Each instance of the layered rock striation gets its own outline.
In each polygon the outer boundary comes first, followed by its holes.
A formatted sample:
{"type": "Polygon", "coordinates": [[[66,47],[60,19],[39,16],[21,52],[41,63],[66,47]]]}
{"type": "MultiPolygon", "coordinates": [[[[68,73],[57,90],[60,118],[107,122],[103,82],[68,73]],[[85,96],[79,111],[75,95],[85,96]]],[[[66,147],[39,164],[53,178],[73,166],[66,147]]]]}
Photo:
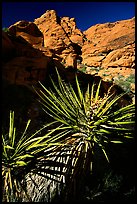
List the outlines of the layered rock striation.
{"type": "Polygon", "coordinates": [[[85,42],[82,48],[82,52],[83,62],[86,63],[91,66],[100,66],[104,68],[114,67],[118,67],[134,68],[135,64],[135,58],[134,60],[135,52],[135,18],[134,18],[127,20],[119,21],[112,23],[98,24],[89,28],[89,29],[84,32],[88,40],[89,41],[85,42]]]}
{"type": "MultiPolygon", "coordinates": [[[[121,75],[125,77],[135,74],[135,18],[133,18],[128,20],[123,20],[112,23],[107,23],[94,25],[84,32],[85,36],[86,36],[87,40],[82,47],[82,59],[83,59],[82,63],[88,66],[87,72],[93,75],[93,71],[89,68],[91,67],[95,67],[95,68],[99,67],[103,69],[96,73],[105,79],[108,78],[105,75],[109,76],[110,81],[111,80],[115,77],[119,75],[121,75]],[[105,70],[108,72],[104,74],[105,70]]],[[[95,73],[97,71],[95,70],[94,70],[95,73]]]]}

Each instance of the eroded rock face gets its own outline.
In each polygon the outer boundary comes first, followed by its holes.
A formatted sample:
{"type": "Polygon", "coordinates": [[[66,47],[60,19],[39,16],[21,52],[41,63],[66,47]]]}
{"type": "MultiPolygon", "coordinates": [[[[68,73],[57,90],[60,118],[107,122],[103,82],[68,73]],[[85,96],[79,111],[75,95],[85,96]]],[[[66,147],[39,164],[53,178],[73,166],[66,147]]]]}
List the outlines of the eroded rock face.
{"type": "Polygon", "coordinates": [[[47,10],[45,14],[44,14],[39,18],[35,19],[34,23],[35,23],[43,34],[44,36],[44,47],[50,49],[54,54],[53,56],[56,60],[56,58],[60,60],[60,62],[63,62],[65,66],[72,66],[76,69],[76,61],[79,50],[81,50],[81,47],[83,43],[83,35],[81,31],[76,27],[76,23],[74,18],[65,17],[61,18],[58,17],[56,11],[54,10],[47,10]],[[75,45],[77,45],[77,49],[75,45]]]}
{"type": "Polygon", "coordinates": [[[45,80],[48,67],[48,63],[50,62],[50,58],[45,56],[42,52],[32,47],[30,43],[28,43],[25,39],[20,36],[10,35],[6,35],[6,44],[4,44],[5,42],[5,37],[4,40],[3,45],[7,45],[3,47],[4,54],[4,58],[7,61],[3,61],[2,71],[3,77],[3,79],[8,81],[8,82],[12,84],[23,85],[30,85],[34,84],[38,82],[38,80],[42,81],[45,80]],[[10,59],[9,60],[9,55],[11,55],[10,59]],[[14,54],[12,55],[11,51],[14,54]],[[13,52],[13,48],[14,48],[14,52],[13,52]]]}
{"type": "Polygon", "coordinates": [[[135,65],[135,18],[134,18],[127,20],[119,21],[112,23],[98,24],[89,28],[89,29],[84,32],[88,41],[85,42],[82,48],[82,53],[83,63],[88,65],[91,66],[95,66],[95,67],[99,66],[103,68],[115,67],[133,68],[135,65]]]}
{"type": "Polygon", "coordinates": [[[43,35],[38,28],[33,22],[23,21],[23,20],[16,23],[15,24],[10,26],[9,29],[10,34],[16,36],[21,36],[23,38],[32,45],[35,46],[42,46],[43,44],[43,35]]]}
{"type": "MultiPolygon", "coordinates": [[[[67,17],[58,17],[55,10],[47,10],[42,16],[34,20],[34,23],[25,21],[20,21],[11,26],[10,26],[9,30],[12,35],[20,36],[28,42],[34,47],[38,49],[46,56],[51,57],[60,61],[66,67],[73,66],[75,69],[80,67],[78,64],[78,60],[84,64],[90,67],[100,67],[105,70],[106,69],[111,69],[112,73],[116,71],[117,72],[115,68],[120,68],[120,73],[121,75],[124,69],[131,69],[131,74],[133,74],[135,66],[135,18],[119,21],[112,23],[97,24],[97,25],[91,27],[84,32],[82,32],[77,28],[75,19],[67,17]]],[[[102,71],[97,74],[105,79],[106,77],[102,75],[102,71]]],[[[88,67],[87,73],[94,74],[88,67]]],[[[111,79],[115,76],[110,73],[110,77],[111,79]]],[[[123,72],[127,75],[127,73],[123,72]]]]}
{"type": "Polygon", "coordinates": [[[82,46],[84,41],[83,38],[84,36],[82,32],[77,28],[75,18],[63,17],[62,19],[61,17],[61,22],[60,24],[65,31],[67,35],[73,43],[77,43],[78,45],[82,46]]]}

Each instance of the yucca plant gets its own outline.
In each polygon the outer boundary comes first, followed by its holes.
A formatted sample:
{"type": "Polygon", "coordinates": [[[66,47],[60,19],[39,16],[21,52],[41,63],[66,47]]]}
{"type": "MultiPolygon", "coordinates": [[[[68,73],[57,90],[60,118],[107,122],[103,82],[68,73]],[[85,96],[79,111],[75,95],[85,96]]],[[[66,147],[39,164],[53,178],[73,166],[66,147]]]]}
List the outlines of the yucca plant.
{"type": "MultiPolygon", "coordinates": [[[[26,197],[28,201],[32,201],[30,196],[27,191],[26,186],[27,186],[26,181],[26,175],[30,173],[42,175],[41,173],[42,171],[40,164],[41,158],[44,158],[40,155],[46,155],[46,157],[53,154],[55,150],[60,144],[54,143],[54,137],[50,138],[50,134],[53,134],[53,132],[58,130],[58,128],[55,129],[45,133],[45,135],[40,136],[40,132],[44,129],[46,129],[52,125],[57,122],[52,122],[44,126],[32,134],[28,133],[27,132],[31,120],[28,120],[26,127],[23,133],[20,132],[22,131],[16,130],[16,128],[14,122],[14,111],[10,111],[10,119],[9,130],[8,134],[3,134],[2,137],[2,183],[3,197],[3,201],[11,202],[15,202],[22,201],[22,197],[26,197]],[[39,168],[35,167],[39,165],[39,168]]],[[[47,159],[46,165],[49,166],[48,161],[47,159]]]]}
{"type": "MultiPolygon", "coordinates": [[[[119,108],[117,103],[126,92],[122,93],[116,97],[111,91],[112,86],[108,91],[108,93],[103,96],[105,97],[100,97],[100,93],[101,81],[97,84],[93,83],[92,87],[88,86],[87,90],[84,94],[76,75],[76,89],[69,83],[65,83],[61,78],[57,70],[58,82],[57,84],[51,79],[53,87],[49,89],[47,88],[40,82],[41,88],[35,88],[35,90],[39,96],[43,109],[46,113],[61,125],[60,135],[56,137],[54,142],[58,142],[63,145],[59,149],[60,154],[66,155],[67,160],[64,172],[65,172],[65,183],[76,183],[76,177],[79,178],[86,173],[87,170],[92,170],[92,163],[94,154],[96,154],[96,146],[100,147],[104,155],[109,163],[109,158],[105,147],[110,143],[122,143],[128,139],[133,138],[134,130],[134,124],[135,106],[134,104],[130,104],[124,107],[119,108]]],[[[67,188],[67,190],[71,188],[67,188]]]]}

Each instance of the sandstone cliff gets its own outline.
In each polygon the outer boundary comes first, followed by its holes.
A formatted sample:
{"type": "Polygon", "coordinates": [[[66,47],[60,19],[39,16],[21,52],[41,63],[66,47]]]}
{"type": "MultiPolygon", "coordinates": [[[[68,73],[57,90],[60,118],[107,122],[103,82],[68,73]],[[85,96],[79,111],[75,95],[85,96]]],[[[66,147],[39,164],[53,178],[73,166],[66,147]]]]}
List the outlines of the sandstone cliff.
{"type": "Polygon", "coordinates": [[[75,68],[81,69],[85,65],[85,71],[90,74],[96,74],[104,78],[104,80],[111,80],[119,74],[127,77],[131,74],[134,74],[135,62],[135,18],[127,20],[118,21],[113,23],[109,23],[99,24],[92,26],[90,28],[83,32],[78,29],[74,18],[64,17],[59,17],[55,10],[47,10],[42,16],[34,20],[34,24],[33,22],[20,21],[11,26],[10,26],[9,30],[12,35],[20,36],[30,43],[33,47],[38,49],[46,56],[51,57],[60,61],[66,67],[71,66],[75,68]],[[107,72],[105,75],[104,72],[107,68],[107,72]],[[96,69],[91,69],[93,67],[96,69]]]}
{"type": "MultiPolygon", "coordinates": [[[[104,68],[97,74],[102,75],[103,73],[106,68],[108,73],[107,74],[111,76],[109,77],[114,77],[119,74],[126,76],[134,73],[135,63],[135,18],[131,18],[133,19],[119,21],[112,23],[98,24],[89,28],[89,29],[84,32],[85,35],[88,40],[85,42],[82,48],[82,54],[83,64],[85,64],[88,66],[95,67],[99,67],[104,68]]],[[[88,70],[89,74],[91,71],[92,73],[94,72],[89,69],[88,70]]]]}

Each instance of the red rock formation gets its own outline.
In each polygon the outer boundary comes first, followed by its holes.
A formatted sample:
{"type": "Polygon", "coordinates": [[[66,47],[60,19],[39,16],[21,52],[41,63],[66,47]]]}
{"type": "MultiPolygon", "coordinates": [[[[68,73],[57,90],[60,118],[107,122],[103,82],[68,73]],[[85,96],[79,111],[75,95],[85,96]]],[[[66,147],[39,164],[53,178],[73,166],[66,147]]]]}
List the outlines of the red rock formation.
{"type": "Polygon", "coordinates": [[[3,62],[2,71],[3,79],[8,81],[8,82],[12,84],[23,85],[30,85],[34,84],[38,82],[38,80],[42,81],[45,80],[49,62],[50,62],[50,58],[45,56],[42,52],[37,49],[33,48],[31,44],[30,44],[20,36],[11,35],[11,31],[9,36],[5,32],[4,36],[7,36],[3,38],[2,37],[3,50],[4,54],[3,58],[3,62]],[[14,47],[14,51],[12,55],[12,53],[14,47]]]}
{"type": "Polygon", "coordinates": [[[9,29],[10,34],[16,36],[20,36],[22,37],[28,42],[34,46],[42,46],[43,44],[43,35],[37,27],[33,22],[24,21],[20,21],[16,23],[15,24],[10,26],[9,29]]]}
{"type": "Polygon", "coordinates": [[[90,74],[96,73],[105,79],[107,77],[103,75],[106,68],[110,79],[114,78],[115,74],[119,73],[124,75],[133,74],[135,66],[135,20],[134,18],[127,20],[119,21],[112,23],[98,24],[91,27],[83,33],[77,28],[76,23],[74,18],[64,17],[58,17],[55,10],[47,10],[42,16],[34,20],[34,23],[25,21],[20,21],[16,23],[9,28],[10,33],[23,38],[28,42],[34,47],[40,50],[46,56],[48,56],[58,60],[63,63],[65,67],[71,66],[75,68],[80,68],[81,66],[77,65],[77,59],[83,59],[81,63],[88,66],[86,71],[90,74]],[[103,69],[98,72],[90,70],[90,67],[100,67],[103,69]]]}
{"type": "Polygon", "coordinates": [[[47,48],[52,49],[53,53],[54,53],[53,57],[58,59],[62,62],[63,62],[65,66],[72,66],[76,69],[76,61],[78,53],[74,46],[77,42],[78,45],[82,45],[83,41],[83,35],[81,31],[76,27],[76,24],[74,18],[65,17],[61,18],[58,17],[56,11],[54,10],[47,10],[45,14],[44,14],[39,18],[35,19],[34,23],[36,24],[43,34],[44,36],[44,47],[47,48]]]}
{"type": "MultiPolygon", "coordinates": [[[[135,18],[131,18],[133,19],[119,21],[112,23],[98,24],[89,28],[89,29],[84,32],[85,35],[87,39],[82,48],[82,52],[83,64],[87,64],[88,66],[101,67],[105,69],[114,68],[116,72],[117,72],[115,68],[121,68],[121,73],[122,75],[122,71],[126,69],[130,69],[132,74],[134,67],[135,69],[135,18]]],[[[126,71],[125,74],[126,76],[126,71]]]]}
{"type": "Polygon", "coordinates": [[[60,24],[65,31],[67,35],[73,43],[77,43],[78,45],[82,46],[84,41],[83,38],[84,36],[82,32],[77,28],[75,18],[63,17],[62,19],[61,17],[61,22],[60,24]]]}

